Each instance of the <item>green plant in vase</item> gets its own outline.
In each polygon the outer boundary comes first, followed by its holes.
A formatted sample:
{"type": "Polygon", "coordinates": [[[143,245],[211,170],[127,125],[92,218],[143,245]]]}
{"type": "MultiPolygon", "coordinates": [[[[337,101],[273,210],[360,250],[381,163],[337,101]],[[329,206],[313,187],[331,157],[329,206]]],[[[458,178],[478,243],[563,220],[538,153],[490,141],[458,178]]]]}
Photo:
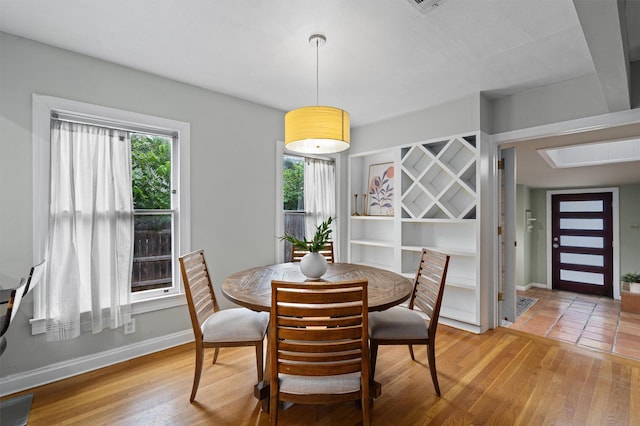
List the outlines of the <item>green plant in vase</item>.
{"type": "Polygon", "coordinates": [[[629,283],[640,283],[640,273],[636,272],[632,273],[625,273],[625,274],[621,276],[621,281],[629,283]]]}
{"type": "Polygon", "coordinates": [[[640,273],[636,272],[631,273],[627,273],[623,274],[620,278],[622,283],[627,283],[629,287],[629,291],[632,293],[640,293],[640,273]]]}
{"type": "Polygon", "coordinates": [[[327,263],[325,257],[319,253],[331,239],[332,230],[330,226],[333,221],[332,217],[329,218],[316,227],[316,231],[312,240],[308,242],[306,240],[301,240],[292,235],[285,233],[280,239],[290,242],[292,246],[298,249],[310,252],[302,258],[300,264],[300,270],[307,278],[314,279],[320,278],[326,271],[327,267],[327,263]]]}
{"type": "Polygon", "coordinates": [[[330,217],[315,228],[316,230],[313,240],[311,240],[309,245],[306,240],[301,240],[292,235],[285,233],[280,239],[290,242],[295,247],[301,250],[307,250],[310,252],[318,252],[330,241],[332,230],[330,226],[334,218],[330,217]]]}

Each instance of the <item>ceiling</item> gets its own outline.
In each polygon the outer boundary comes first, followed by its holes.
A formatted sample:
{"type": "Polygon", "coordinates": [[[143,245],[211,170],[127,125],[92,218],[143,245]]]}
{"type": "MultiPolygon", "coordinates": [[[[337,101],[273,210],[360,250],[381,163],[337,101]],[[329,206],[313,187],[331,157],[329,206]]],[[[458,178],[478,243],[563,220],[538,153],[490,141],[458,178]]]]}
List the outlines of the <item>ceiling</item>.
{"type": "MultiPolygon", "coordinates": [[[[316,103],[316,49],[308,44],[309,35],[320,32],[327,37],[327,43],[318,51],[319,103],[338,107],[349,111],[353,128],[481,92],[495,98],[590,74],[612,75],[608,55],[594,54],[602,44],[598,24],[585,33],[588,24],[578,10],[587,2],[612,3],[607,0],[447,0],[426,14],[417,11],[412,0],[188,0],[116,0],[104,1],[68,0],[0,0],[0,30],[37,41],[276,108],[284,111],[316,103]]],[[[640,59],[640,24],[640,0],[625,0],[628,40],[624,41],[630,61],[640,59]]],[[[621,96],[609,90],[615,98],[610,105],[621,96]]]]}

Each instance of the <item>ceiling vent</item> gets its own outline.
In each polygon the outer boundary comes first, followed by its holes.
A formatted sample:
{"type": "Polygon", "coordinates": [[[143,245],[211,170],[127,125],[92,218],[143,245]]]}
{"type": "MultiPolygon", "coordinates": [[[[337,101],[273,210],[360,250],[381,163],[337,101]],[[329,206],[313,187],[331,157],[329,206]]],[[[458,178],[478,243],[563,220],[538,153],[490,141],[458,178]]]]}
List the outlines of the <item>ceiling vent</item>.
{"type": "Polygon", "coordinates": [[[447,0],[407,0],[412,6],[422,14],[424,14],[437,8],[447,0]]]}

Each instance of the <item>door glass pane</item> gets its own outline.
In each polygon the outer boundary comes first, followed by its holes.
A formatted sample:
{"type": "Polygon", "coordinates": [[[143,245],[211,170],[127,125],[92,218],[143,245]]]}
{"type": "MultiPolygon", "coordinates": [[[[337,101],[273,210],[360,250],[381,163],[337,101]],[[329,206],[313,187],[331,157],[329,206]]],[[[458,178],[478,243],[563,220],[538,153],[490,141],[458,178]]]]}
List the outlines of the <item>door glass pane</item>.
{"type": "Polygon", "coordinates": [[[559,206],[560,212],[602,212],[604,207],[603,200],[590,200],[588,201],[561,201],[559,206]]]}
{"type": "Polygon", "coordinates": [[[604,256],[600,255],[579,254],[573,253],[560,253],[560,262],[564,263],[594,266],[598,266],[600,267],[604,266],[604,256]]]}
{"type": "Polygon", "coordinates": [[[565,218],[560,218],[560,229],[583,230],[603,230],[603,219],[585,219],[565,218]]]}
{"type": "Polygon", "coordinates": [[[560,235],[560,242],[561,246],[568,247],[573,247],[596,248],[603,248],[604,241],[604,237],[592,237],[578,236],[574,236],[560,235]]]}
{"type": "Polygon", "coordinates": [[[581,283],[600,285],[604,284],[604,274],[586,272],[567,270],[560,269],[560,279],[564,281],[571,281],[581,283]]]}

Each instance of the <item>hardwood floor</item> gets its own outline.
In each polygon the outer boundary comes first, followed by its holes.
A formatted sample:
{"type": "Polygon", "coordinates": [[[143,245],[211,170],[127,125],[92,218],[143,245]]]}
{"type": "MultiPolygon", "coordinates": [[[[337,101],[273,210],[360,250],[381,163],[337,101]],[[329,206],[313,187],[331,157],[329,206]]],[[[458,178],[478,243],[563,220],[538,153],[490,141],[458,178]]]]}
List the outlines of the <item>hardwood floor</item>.
{"type": "MultiPolygon", "coordinates": [[[[441,325],[438,330],[436,353],[442,397],[436,397],[429,375],[424,348],[416,348],[417,363],[411,361],[406,347],[380,347],[376,380],[382,383],[382,395],[372,404],[373,425],[556,425],[640,425],[640,362],[504,328],[477,335],[441,325]]],[[[252,348],[222,348],[216,366],[211,365],[211,351],[208,355],[195,404],[188,403],[193,374],[194,350],[192,344],[181,346],[34,389],[34,398],[28,425],[268,425],[268,417],[253,396],[252,390],[255,380],[255,356],[252,348]]],[[[360,421],[360,412],[352,402],[330,406],[293,406],[281,412],[280,425],[355,425],[360,421]]]]}

